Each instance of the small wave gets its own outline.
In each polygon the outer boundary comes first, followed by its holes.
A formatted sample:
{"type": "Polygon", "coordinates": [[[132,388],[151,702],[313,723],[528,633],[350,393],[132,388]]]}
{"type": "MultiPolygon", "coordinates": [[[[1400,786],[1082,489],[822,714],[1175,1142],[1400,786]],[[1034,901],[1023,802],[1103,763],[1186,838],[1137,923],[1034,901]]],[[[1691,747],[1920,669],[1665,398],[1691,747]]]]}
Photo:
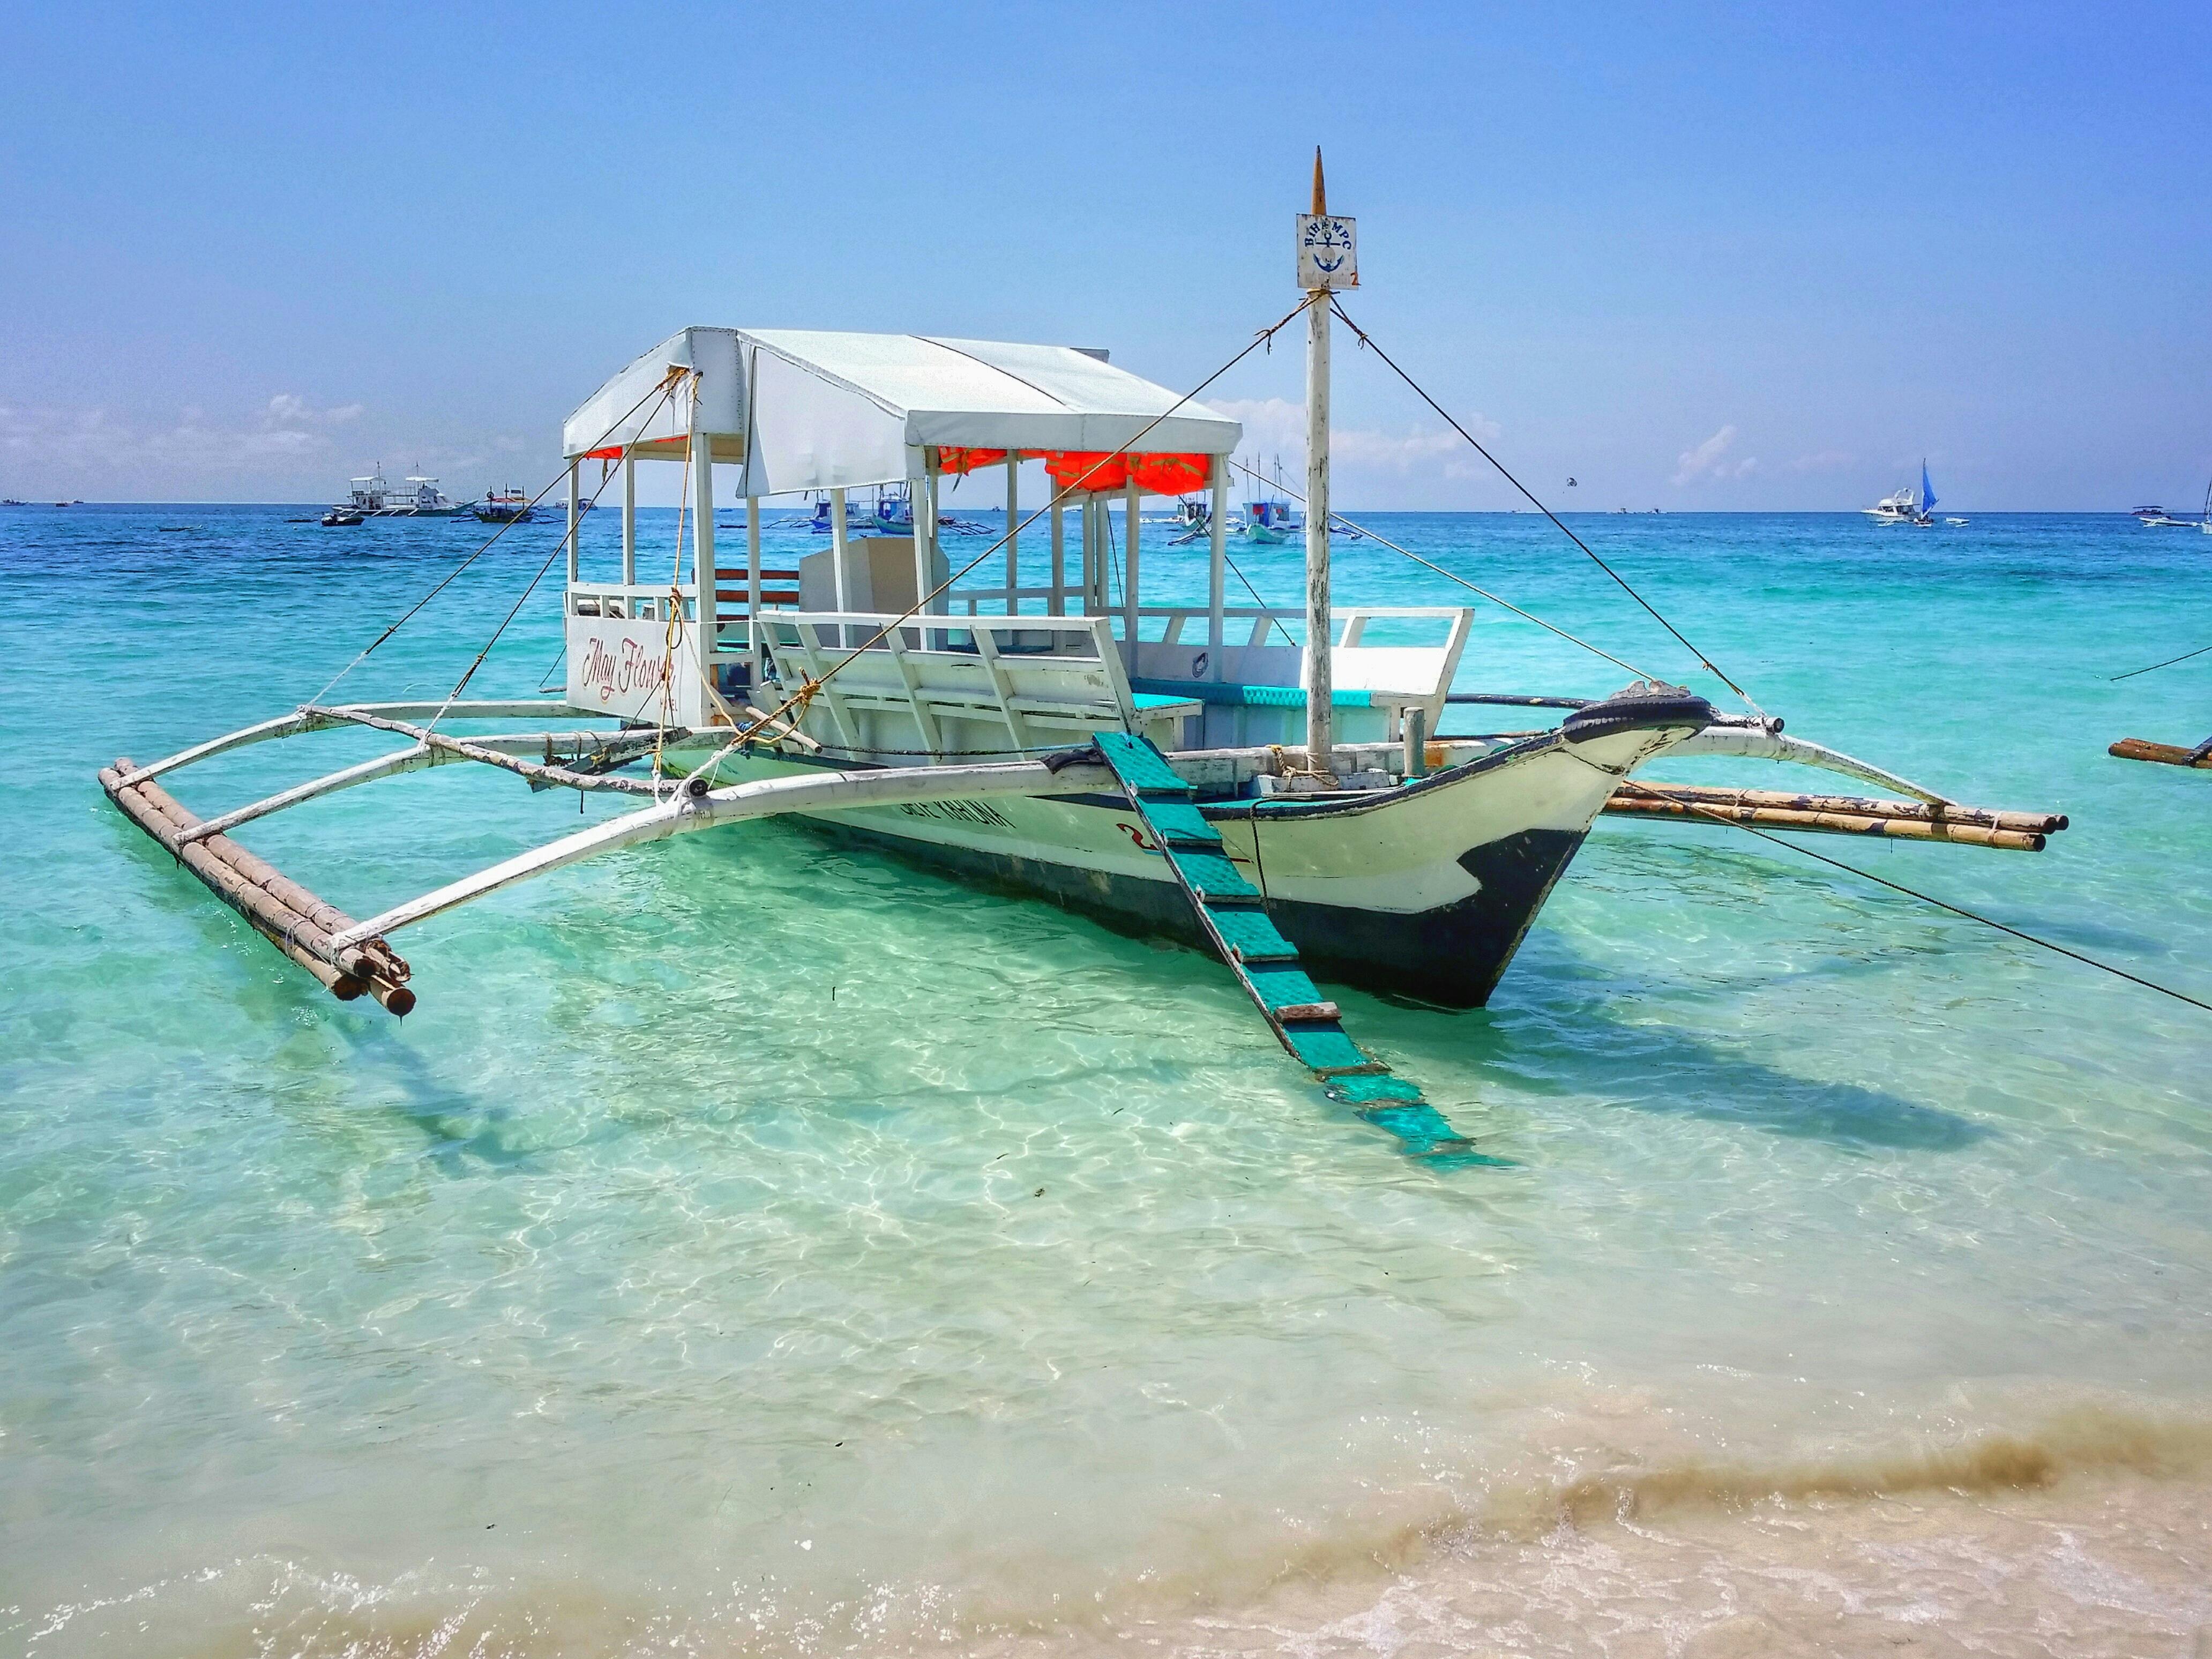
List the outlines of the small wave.
{"type": "Polygon", "coordinates": [[[2212,1421],[2086,1406],[2054,1415],[2032,1431],[1984,1432],[1958,1443],[1760,1465],[1696,1459],[1590,1473],[1569,1480],[1497,1491],[1481,1514],[1467,1516],[1468,1525],[1518,1533],[1546,1530],[1563,1522],[1579,1526],[1647,1517],[1686,1508],[1743,1509],[1761,1502],[1882,1498],[1936,1491],[1976,1493],[2040,1489],[2073,1474],[2130,1474],[2161,1480],[2201,1474],[2212,1462],[2212,1421]]]}

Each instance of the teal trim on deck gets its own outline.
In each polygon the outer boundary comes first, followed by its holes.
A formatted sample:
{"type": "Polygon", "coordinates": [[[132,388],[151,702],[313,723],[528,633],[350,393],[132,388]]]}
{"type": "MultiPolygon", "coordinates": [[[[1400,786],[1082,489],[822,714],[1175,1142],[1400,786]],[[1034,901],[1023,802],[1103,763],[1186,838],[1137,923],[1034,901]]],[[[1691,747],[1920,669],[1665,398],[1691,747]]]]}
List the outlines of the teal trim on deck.
{"type": "MultiPolygon", "coordinates": [[[[1195,701],[1212,705],[1282,708],[1304,708],[1308,700],[1304,688],[1205,682],[1185,682],[1134,678],[1129,682],[1141,700],[1144,695],[1161,695],[1180,701],[1195,701]]],[[[1375,694],[1366,691],[1338,690],[1332,692],[1331,707],[1352,708],[1376,708],[1375,694]]]]}

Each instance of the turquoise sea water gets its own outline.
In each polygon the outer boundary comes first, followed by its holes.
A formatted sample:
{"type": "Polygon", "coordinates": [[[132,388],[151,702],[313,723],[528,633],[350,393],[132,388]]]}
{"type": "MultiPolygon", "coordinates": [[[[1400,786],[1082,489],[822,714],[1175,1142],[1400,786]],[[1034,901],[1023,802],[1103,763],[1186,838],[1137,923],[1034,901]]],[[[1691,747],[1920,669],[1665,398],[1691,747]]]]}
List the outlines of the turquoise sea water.
{"type": "MultiPolygon", "coordinates": [[[[1341,991],[1348,1024],[1513,1169],[1437,1170],[1322,1099],[1208,959],[764,826],[698,836],[569,869],[404,934],[422,1006],[406,1020],[327,999],[107,807],[92,775],[120,754],[146,760],[306,699],[481,537],[474,524],[417,520],[325,532],[287,509],[195,506],[0,512],[7,884],[0,908],[0,1649],[41,1655],[1048,1652],[1334,1653],[2193,1652],[2212,1620],[2209,1015],[1727,830],[1601,822],[1486,1012],[1444,1015],[1341,991]]],[[[2106,677],[2212,641],[2212,539],[2106,516],[1984,515],[1942,532],[1878,530],[1844,516],[1583,517],[1577,526],[1789,727],[1975,802],[2070,813],[2043,855],[1814,838],[1808,844],[2212,1000],[2212,776],[2106,758],[2120,735],[2191,743],[2212,729],[2212,657],[2115,685],[2106,677]]],[[[252,828],[240,839],[358,916],[573,826],[575,799],[455,767],[348,793],[252,828]]],[[[1527,516],[1377,515],[1386,532],[1654,672],[1718,689],[1553,530],[1527,516]]],[[[441,696],[559,538],[544,524],[518,529],[343,687],[355,697],[441,696]]],[[[1481,612],[1461,686],[1601,696],[1627,677],[1525,623],[1481,612]]],[[[378,750],[333,734],[240,752],[173,781],[207,814],[378,750]]],[[[528,696],[556,666],[556,606],[540,592],[471,690],[528,696]]],[[[1369,543],[1342,551],[1340,601],[1453,603],[1457,589],[1369,543]]],[[[1146,550],[1147,597],[1200,593],[1198,554],[1146,550]]],[[[1684,761],[1666,775],[1820,787],[1816,774],[1684,761]]],[[[1237,554],[1269,599],[1297,593],[1296,549],[1237,554]]],[[[647,568],[665,569],[673,515],[648,515],[647,568]]],[[[1523,724],[1520,711],[1460,711],[1461,730],[1523,724]]],[[[602,513],[587,539],[604,568],[618,531],[602,513]]]]}

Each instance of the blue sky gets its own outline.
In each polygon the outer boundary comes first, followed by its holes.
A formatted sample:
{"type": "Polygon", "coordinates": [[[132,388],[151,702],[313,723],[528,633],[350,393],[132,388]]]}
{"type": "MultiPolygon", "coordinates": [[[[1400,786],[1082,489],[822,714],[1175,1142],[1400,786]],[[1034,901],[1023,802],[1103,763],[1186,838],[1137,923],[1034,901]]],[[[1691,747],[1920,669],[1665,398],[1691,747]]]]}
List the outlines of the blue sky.
{"type": "MultiPolygon", "coordinates": [[[[327,500],[368,464],[439,473],[457,495],[551,476],[559,418],[617,366],[684,323],[849,327],[1106,344],[1125,366],[1176,387],[1195,382],[1290,304],[1291,231],[1316,141],[1327,146],[1333,208],[1359,217],[1364,288],[1353,313],[1551,500],[1582,508],[1849,508],[1888,490],[1928,455],[1947,505],[1989,510],[2197,503],[2212,469],[2212,7],[2147,7],[781,6],[107,9],[21,2],[9,9],[0,155],[0,493],[38,498],[327,500]]],[[[1375,366],[1339,351],[1339,495],[1352,507],[1501,507],[1505,490],[1375,366]]],[[[1295,348],[1241,368],[1213,400],[1248,416],[1260,453],[1294,455],[1299,367],[1295,348]]]]}

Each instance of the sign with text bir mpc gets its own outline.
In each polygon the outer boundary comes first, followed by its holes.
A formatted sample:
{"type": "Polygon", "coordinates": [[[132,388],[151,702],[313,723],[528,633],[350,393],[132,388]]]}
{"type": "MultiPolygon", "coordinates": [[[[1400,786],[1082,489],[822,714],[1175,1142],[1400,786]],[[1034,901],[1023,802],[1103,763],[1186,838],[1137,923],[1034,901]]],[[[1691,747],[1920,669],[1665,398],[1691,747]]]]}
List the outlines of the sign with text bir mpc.
{"type": "Polygon", "coordinates": [[[1352,218],[1324,215],[1298,215],[1297,219],[1297,286],[1307,290],[1356,288],[1358,284],[1356,253],[1356,222],[1352,218]]]}

